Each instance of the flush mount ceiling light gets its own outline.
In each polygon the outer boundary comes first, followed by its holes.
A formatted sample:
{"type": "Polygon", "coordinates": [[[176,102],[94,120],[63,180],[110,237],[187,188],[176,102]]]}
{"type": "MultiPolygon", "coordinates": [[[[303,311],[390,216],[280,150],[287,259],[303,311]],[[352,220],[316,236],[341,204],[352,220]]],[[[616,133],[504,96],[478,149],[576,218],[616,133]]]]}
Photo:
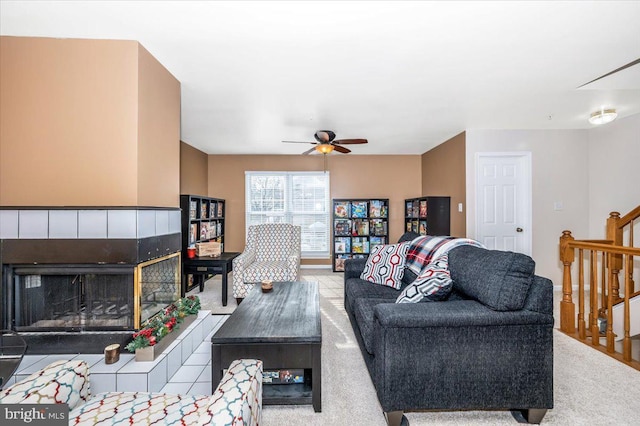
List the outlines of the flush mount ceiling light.
{"type": "Polygon", "coordinates": [[[607,109],[601,108],[601,110],[592,113],[589,119],[589,122],[594,125],[599,125],[608,123],[613,121],[617,117],[617,113],[615,109],[607,109]]]}

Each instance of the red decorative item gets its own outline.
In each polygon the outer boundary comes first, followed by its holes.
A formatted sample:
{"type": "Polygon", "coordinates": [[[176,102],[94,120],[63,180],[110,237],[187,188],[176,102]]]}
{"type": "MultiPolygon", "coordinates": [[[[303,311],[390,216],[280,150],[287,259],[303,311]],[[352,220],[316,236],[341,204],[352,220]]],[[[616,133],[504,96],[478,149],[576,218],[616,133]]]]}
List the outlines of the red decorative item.
{"type": "Polygon", "coordinates": [[[196,254],[196,249],[194,248],[187,248],[187,257],[190,258],[195,258],[196,254]]]}

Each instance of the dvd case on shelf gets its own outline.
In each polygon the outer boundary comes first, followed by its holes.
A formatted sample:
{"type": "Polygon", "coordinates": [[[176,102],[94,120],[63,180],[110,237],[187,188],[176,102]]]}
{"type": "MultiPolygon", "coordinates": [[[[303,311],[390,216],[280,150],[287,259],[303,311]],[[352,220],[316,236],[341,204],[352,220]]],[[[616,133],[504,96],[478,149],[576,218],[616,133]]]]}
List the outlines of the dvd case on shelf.
{"type": "Polygon", "coordinates": [[[351,217],[354,218],[366,218],[368,210],[367,209],[367,202],[365,201],[352,201],[351,206],[351,217]]]}

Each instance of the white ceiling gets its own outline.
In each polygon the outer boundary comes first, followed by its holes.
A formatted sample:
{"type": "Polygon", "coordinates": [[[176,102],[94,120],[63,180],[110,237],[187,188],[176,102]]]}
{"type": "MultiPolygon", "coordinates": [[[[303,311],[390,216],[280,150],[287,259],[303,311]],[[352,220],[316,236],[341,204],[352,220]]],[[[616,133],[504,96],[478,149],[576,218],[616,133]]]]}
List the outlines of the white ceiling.
{"type": "Polygon", "coordinates": [[[344,2],[76,1],[0,1],[0,33],[4,35],[137,40],[182,83],[182,140],[209,154],[297,154],[309,148],[305,145],[283,144],[281,140],[312,140],[316,129],[333,130],[339,138],[367,138],[370,144],[351,146],[354,154],[420,154],[467,129],[590,129],[587,117],[602,106],[617,108],[620,117],[640,113],[640,64],[577,90],[584,83],[640,58],[640,1],[496,2],[400,2],[366,1],[344,2]]]}

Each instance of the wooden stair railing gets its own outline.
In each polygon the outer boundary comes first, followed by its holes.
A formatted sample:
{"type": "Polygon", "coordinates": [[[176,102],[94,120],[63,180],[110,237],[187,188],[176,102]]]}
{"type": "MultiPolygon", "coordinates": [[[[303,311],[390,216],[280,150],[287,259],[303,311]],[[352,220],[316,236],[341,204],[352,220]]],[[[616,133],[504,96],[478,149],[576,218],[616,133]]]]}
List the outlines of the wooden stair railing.
{"type": "MultiPolygon", "coordinates": [[[[575,240],[569,231],[563,231],[560,241],[560,259],[563,264],[563,276],[562,299],[560,303],[560,330],[585,343],[589,343],[594,347],[636,369],[640,370],[640,361],[632,359],[632,343],[630,333],[631,324],[630,313],[630,302],[633,295],[632,273],[634,256],[640,256],[640,248],[621,246],[610,240],[575,240]],[[622,353],[616,352],[615,341],[617,336],[613,333],[613,305],[623,303],[623,322],[622,353]],[[571,267],[577,257],[578,261],[578,314],[576,317],[573,295],[571,267]],[[624,295],[620,298],[618,274],[625,265],[624,284],[624,295]],[[589,309],[588,316],[585,310],[585,295],[587,283],[589,295],[589,309]],[[600,337],[606,338],[605,348],[600,345],[600,337]],[[601,327],[604,318],[606,325],[604,332],[601,327]]],[[[616,232],[620,229],[616,224],[616,232]]],[[[632,219],[629,223],[634,224],[632,219]]]]}

